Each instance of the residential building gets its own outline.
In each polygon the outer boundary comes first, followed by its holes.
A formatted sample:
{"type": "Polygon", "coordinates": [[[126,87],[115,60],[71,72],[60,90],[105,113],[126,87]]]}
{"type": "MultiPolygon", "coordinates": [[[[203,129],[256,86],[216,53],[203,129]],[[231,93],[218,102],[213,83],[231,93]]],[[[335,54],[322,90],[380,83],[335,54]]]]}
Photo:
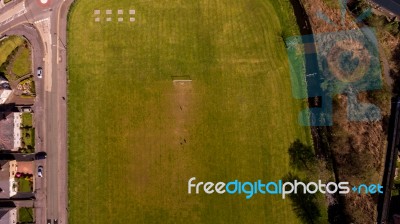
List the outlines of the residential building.
{"type": "Polygon", "coordinates": [[[8,199],[16,195],[18,189],[15,183],[15,176],[17,172],[17,164],[16,160],[9,160],[11,161],[4,160],[0,160],[0,199],[8,199]]]}
{"type": "Polygon", "coordinates": [[[21,146],[21,113],[9,112],[0,112],[0,150],[7,151],[18,151],[18,150],[21,146]]]}

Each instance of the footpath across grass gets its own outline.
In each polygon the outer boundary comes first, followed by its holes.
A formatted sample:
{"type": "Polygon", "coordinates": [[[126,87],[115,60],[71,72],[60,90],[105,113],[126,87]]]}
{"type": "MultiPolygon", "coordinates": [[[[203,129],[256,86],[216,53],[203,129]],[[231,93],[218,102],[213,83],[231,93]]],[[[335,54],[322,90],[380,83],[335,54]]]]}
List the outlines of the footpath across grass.
{"type": "Polygon", "coordinates": [[[296,138],[311,145],[310,129],[298,125],[297,116],[304,103],[293,99],[291,92],[289,68],[282,34],[288,35],[297,31],[283,28],[295,23],[292,10],[287,1],[258,0],[150,1],[112,0],[103,1],[81,0],[76,2],[69,17],[68,50],[69,85],[68,89],[69,173],[69,222],[90,224],[135,223],[299,223],[288,200],[282,200],[281,196],[256,195],[247,201],[245,195],[211,194],[188,195],[187,182],[191,177],[196,177],[198,181],[270,181],[278,181],[289,171],[288,148],[296,138]],[[129,22],[129,9],[135,9],[135,22],[129,22]],[[124,9],[123,14],[117,15],[117,9],[124,9]],[[178,79],[193,80],[184,82],[172,81],[178,79]],[[101,10],[101,14],[95,15],[93,10],[101,10]],[[124,18],[123,22],[117,22],[117,17],[124,18]],[[105,14],[108,9],[112,10],[112,15],[105,14]],[[106,22],[107,17],[112,17],[112,21],[106,22]],[[95,22],[96,17],[100,18],[100,22],[95,22]]]}

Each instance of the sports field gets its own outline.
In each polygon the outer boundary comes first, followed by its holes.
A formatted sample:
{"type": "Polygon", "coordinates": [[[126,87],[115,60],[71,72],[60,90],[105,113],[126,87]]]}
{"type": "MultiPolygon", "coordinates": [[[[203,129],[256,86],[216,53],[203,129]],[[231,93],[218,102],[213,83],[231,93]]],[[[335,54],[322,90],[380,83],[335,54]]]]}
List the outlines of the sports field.
{"type": "Polygon", "coordinates": [[[278,180],[289,170],[287,148],[297,138],[310,143],[310,130],[298,126],[297,117],[302,102],[294,100],[291,95],[289,68],[285,48],[281,34],[295,32],[294,25],[293,12],[286,1],[264,0],[202,0],[198,1],[180,0],[165,1],[161,0],[143,1],[121,0],[78,0],[70,14],[68,43],[69,65],[69,192],[70,201],[69,214],[71,224],[82,223],[104,224],[128,223],[298,223],[288,200],[283,200],[278,196],[257,195],[247,201],[244,195],[187,195],[187,181],[193,176],[199,181],[234,181],[278,180]],[[129,22],[129,9],[135,9],[135,22],[129,22]],[[112,15],[106,15],[106,9],[112,9],[112,15]],[[117,9],[123,9],[123,15],[117,15],[117,9]],[[174,81],[178,79],[193,80],[184,82],[174,81]],[[124,18],[123,22],[117,22],[118,17],[124,18]],[[106,22],[106,17],[112,17],[112,21],[106,22]],[[94,14],[94,10],[100,10],[100,14],[94,14]],[[95,18],[100,18],[100,22],[95,22],[95,18]]]}

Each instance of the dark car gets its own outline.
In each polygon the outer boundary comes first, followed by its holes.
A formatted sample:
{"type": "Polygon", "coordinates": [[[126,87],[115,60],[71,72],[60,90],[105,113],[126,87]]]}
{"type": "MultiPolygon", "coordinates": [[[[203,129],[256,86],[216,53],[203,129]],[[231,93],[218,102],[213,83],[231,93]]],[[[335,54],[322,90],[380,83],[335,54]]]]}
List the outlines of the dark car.
{"type": "Polygon", "coordinates": [[[35,154],[35,160],[37,160],[46,159],[47,157],[47,153],[42,151],[43,152],[39,152],[35,154]]]}
{"type": "Polygon", "coordinates": [[[5,83],[0,84],[0,87],[4,89],[8,89],[11,90],[11,88],[9,84],[10,83],[3,82],[5,83]]]}
{"type": "Polygon", "coordinates": [[[52,224],[51,219],[47,219],[47,224],[52,224]]]}

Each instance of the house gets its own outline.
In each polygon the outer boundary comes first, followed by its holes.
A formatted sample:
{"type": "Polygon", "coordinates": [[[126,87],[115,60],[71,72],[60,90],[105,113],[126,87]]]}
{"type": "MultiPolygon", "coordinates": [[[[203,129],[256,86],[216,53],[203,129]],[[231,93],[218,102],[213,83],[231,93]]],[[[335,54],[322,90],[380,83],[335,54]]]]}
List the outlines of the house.
{"type": "Polygon", "coordinates": [[[17,208],[7,208],[1,207],[0,210],[0,224],[16,224],[17,222],[17,208]]]}
{"type": "Polygon", "coordinates": [[[21,113],[9,112],[0,112],[0,150],[11,151],[18,151],[18,150],[21,146],[21,113]]]}
{"type": "Polygon", "coordinates": [[[0,199],[8,199],[12,197],[17,194],[17,188],[15,185],[15,176],[17,172],[17,164],[16,160],[9,160],[11,161],[4,160],[0,160],[0,199]]]}

